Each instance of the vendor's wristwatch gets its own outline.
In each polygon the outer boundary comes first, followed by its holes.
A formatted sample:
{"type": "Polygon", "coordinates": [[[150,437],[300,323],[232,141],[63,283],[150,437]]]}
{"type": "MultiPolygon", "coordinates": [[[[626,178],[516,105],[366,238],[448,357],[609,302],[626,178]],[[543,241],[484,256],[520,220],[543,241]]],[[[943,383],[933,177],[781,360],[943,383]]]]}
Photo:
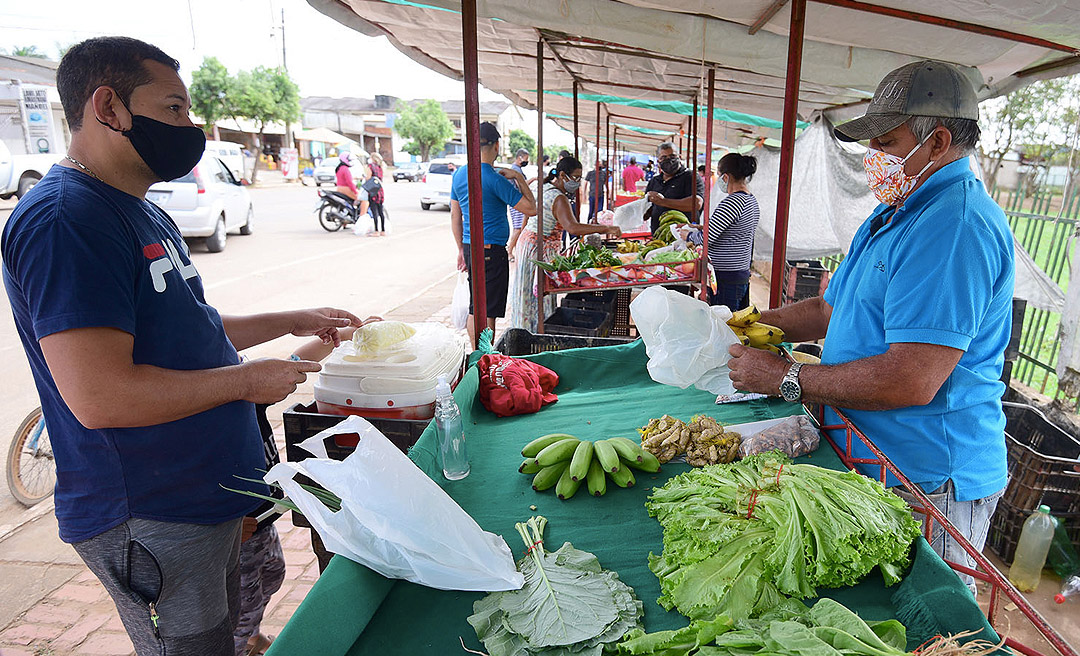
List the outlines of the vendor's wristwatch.
{"type": "Polygon", "coordinates": [[[799,373],[803,365],[801,362],[795,362],[785,375],[779,387],[780,394],[785,401],[792,402],[800,402],[802,395],[802,389],[799,380],[799,373]]]}

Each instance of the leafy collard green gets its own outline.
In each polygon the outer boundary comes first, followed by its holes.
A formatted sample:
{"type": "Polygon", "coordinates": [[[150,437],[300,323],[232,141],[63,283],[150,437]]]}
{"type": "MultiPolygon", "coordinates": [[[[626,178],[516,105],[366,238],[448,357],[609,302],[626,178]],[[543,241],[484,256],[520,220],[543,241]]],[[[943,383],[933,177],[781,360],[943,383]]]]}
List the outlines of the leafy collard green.
{"type": "Polygon", "coordinates": [[[491,593],[474,604],[474,614],[467,619],[491,656],[601,656],[603,645],[618,642],[629,630],[640,627],[643,606],[630,587],[623,583],[615,572],[603,570],[597,558],[566,543],[558,551],[548,552],[543,548],[542,534],[546,519],[535,517],[517,527],[527,546],[537,545],[517,564],[526,582],[520,590],[491,593]]]}

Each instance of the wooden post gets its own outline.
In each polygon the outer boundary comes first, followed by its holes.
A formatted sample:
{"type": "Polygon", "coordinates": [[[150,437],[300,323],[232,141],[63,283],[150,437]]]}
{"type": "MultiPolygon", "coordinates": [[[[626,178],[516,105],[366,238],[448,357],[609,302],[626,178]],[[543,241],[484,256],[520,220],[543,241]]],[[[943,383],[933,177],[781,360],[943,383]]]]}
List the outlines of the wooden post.
{"type": "Polygon", "coordinates": [[[697,159],[698,137],[698,119],[699,107],[697,95],[695,96],[693,104],[693,115],[691,123],[691,145],[690,149],[691,169],[693,176],[692,194],[693,192],[692,210],[690,218],[691,222],[697,222],[699,208],[697,202],[696,186],[697,176],[697,159]]]}
{"type": "Polygon", "coordinates": [[[474,325],[474,338],[478,341],[481,333],[487,326],[485,277],[482,172],[479,129],[480,125],[476,10],[476,0],[462,0],[462,24],[465,89],[467,168],[470,226],[469,224],[474,325]]]}
{"type": "MultiPolygon", "coordinates": [[[[536,202],[537,210],[536,259],[543,260],[544,226],[543,199],[543,182],[548,170],[543,165],[544,83],[544,68],[543,57],[544,43],[542,39],[537,43],[537,71],[536,75],[538,132],[537,137],[538,161],[538,168],[536,202]]],[[[536,267],[538,316],[537,333],[544,333],[544,301],[545,283],[544,270],[540,267],[536,267]]],[[[575,108],[575,118],[577,113],[575,108]]]]}
{"type": "Polygon", "coordinates": [[[781,303],[781,293],[786,260],[786,245],[791,194],[793,162],[801,70],[801,65],[806,9],[806,0],[792,0],[782,132],[782,139],[775,224],[770,296],[770,308],[778,308],[781,303]]]}

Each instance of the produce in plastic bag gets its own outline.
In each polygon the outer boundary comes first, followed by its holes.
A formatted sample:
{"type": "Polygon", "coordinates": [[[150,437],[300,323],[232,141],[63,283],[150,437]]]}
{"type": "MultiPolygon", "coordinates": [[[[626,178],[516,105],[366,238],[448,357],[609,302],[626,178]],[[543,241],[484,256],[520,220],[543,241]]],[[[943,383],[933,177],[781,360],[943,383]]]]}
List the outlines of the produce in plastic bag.
{"type": "Polygon", "coordinates": [[[732,394],[735,390],[728,375],[729,347],[740,342],[737,337],[725,323],[732,315],[725,306],[712,306],[684,294],[654,286],[646,289],[630,305],[630,312],[645,344],[649,360],[647,367],[652,379],[657,382],[683,388],[691,386],[716,394],[732,394]]]}
{"type": "Polygon", "coordinates": [[[516,568],[511,550],[501,537],[483,530],[462,508],[382,434],[363,418],[353,416],[301,444],[317,455],[325,455],[324,439],[334,434],[355,433],[361,436],[355,451],[342,461],[317,458],[276,464],[265,477],[266,482],[279,484],[316,530],[328,550],[358,562],[387,577],[403,579],[437,589],[477,591],[517,590],[525,580],[516,568]],[[334,512],[293,478],[300,473],[341,499],[340,511],[334,512]]]}
{"type": "Polygon", "coordinates": [[[739,454],[740,458],[769,451],[778,450],[793,458],[810,453],[818,448],[820,441],[820,433],[806,415],[799,415],[790,417],[775,425],[751,436],[744,438],[739,447],[739,454]]]}
{"type": "Polygon", "coordinates": [[[354,332],[353,339],[357,355],[374,355],[406,340],[416,334],[416,329],[408,324],[396,321],[380,321],[364,325],[354,332]]]}
{"type": "Polygon", "coordinates": [[[471,296],[471,292],[469,288],[468,275],[466,272],[459,272],[457,285],[455,287],[452,299],[451,312],[451,319],[453,327],[459,330],[464,330],[467,326],[471,296]]]}

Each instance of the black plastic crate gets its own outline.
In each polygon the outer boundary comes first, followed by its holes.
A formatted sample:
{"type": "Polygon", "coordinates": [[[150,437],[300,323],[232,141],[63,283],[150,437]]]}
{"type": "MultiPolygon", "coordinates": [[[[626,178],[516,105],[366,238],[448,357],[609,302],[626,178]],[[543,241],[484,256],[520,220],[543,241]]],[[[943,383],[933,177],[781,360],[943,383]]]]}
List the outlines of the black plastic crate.
{"type": "MultiPolygon", "coordinates": [[[[312,456],[297,445],[306,439],[343,421],[346,416],[319,413],[315,403],[306,406],[298,403],[284,411],[283,415],[286,444],[286,456],[289,461],[297,461],[312,456]]],[[[419,420],[376,418],[365,418],[397,447],[405,453],[418,439],[431,420],[419,420]]],[[[327,454],[331,459],[341,460],[348,456],[355,448],[358,442],[358,435],[354,433],[346,433],[326,440],[327,454]]]]}
{"type": "MultiPolygon", "coordinates": [[[[1007,564],[1011,564],[1016,550],[1023,524],[1035,510],[1017,508],[1005,500],[1000,500],[992,518],[987,540],[987,546],[992,550],[1007,564]]],[[[1059,512],[1052,509],[1051,514],[1060,522],[1064,523],[1067,535],[1075,547],[1080,551],[1080,513],[1069,513],[1059,512]]]]}
{"type": "Polygon", "coordinates": [[[563,307],[609,313],[614,313],[616,301],[615,290],[609,290],[605,291],[583,292],[566,294],[563,298],[560,304],[563,307]]]}
{"type": "Polygon", "coordinates": [[[794,302],[822,295],[827,287],[829,276],[829,272],[819,261],[813,260],[805,261],[786,261],[782,290],[783,301],[787,303],[794,302]]]}
{"type": "Polygon", "coordinates": [[[614,315],[602,312],[564,307],[558,307],[554,313],[545,319],[544,326],[545,333],[594,337],[609,337],[614,315]]]}
{"type": "Polygon", "coordinates": [[[578,348],[586,348],[619,345],[633,341],[628,339],[610,338],[582,337],[551,334],[536,334],[520,328],[513,328],[503,333],[496,342],[495,347],[498,351],[506,355],[513,356],[531,355],[540,353],[578,348]]]}
{"type": "Polygon", "coordinates": [[[1035,407],[1019,403],[1004,403],[1007,423],[1005,435],[1008,452],[1009,482],[991,525],[988,541],[996,553],[1008,562],[1012,557],[1024,519],[1042,504],[1048,505],[1053,515],[1065,522],[1066,531],[1076,547],[1080,550],[1080,471],[1075,470],[1080,456],[1080,440],[1053,423],[1035,407]]]}

